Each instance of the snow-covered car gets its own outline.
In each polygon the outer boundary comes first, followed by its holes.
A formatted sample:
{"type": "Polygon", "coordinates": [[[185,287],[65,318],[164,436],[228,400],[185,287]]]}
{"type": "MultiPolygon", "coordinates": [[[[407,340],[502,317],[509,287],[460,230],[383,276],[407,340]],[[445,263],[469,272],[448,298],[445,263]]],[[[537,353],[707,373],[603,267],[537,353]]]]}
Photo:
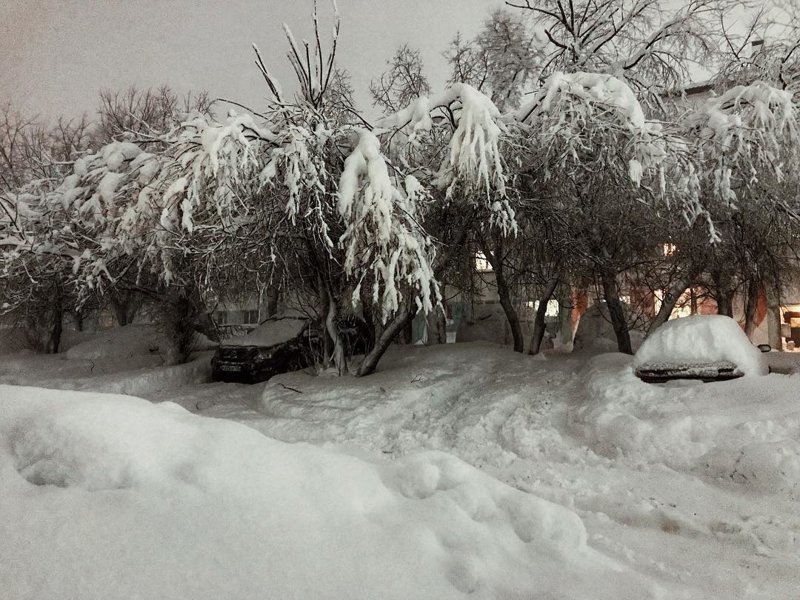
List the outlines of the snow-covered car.
{"type": "MultiPolygon", "coordinates": [[[[268,319],[247,334],[231,338],[219,345],[211,361],[212,377],[215,381],[235,381],[253,383],[267,380],[277,374],[301,369],[313,365],[323,352],[323,340],[321,324],[307,317],[277,317],[268,319]]],[[[349,355],[366,352],[369,336],[359,320],[344,320],[339,326],[345,345],[345,353],[349,355]]]]}
{"type": "Polygon", "coordinates": [[[634,357],[633,366],[636,376],[648,383],[658,383],[676,379],[694,379],[704,381],[720,381],[745,376],[764,375],[768,374],[768,365],[761,353],[769,350],[769,346],[754,347],[737,322],[729,317],[721,315],[697,315],[669,321],[652,333],[644,342],[634,357]]]}

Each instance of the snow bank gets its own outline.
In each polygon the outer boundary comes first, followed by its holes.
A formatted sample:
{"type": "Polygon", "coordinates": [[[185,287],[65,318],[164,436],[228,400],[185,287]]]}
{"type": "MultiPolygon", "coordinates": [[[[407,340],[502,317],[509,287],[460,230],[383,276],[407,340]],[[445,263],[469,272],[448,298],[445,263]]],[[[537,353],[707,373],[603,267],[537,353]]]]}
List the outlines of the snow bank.
{"type": "MultiPolygon", "coordinates": [[[[108,328],[89,335],[88,339],[73,345],[66,351],[66,357],[71,360],[89,360],[100,361],[124,360],[128,361],[128,369],[143,365],[133,365],[131,360],[137,357],[149,357],[157,359],[151,364],[156,365],[161,364],[163,357],[168,350],[169,343],[164,333],[155,324],[142,324],[108,328]]],[[[196,332],[194,348],[197,352],[215,348],[217,344],[211,341],[204,335],[196,332]]]]}
{"type": "Polygon", "coordinates": [[[0,355],[4,355],[13,354],[26,351],[32,351],[31,343],[26,334],[26,330],[19,327],[0,327],[0,355]]]}
{"type": "Polygon", "coordinates": [[[90,339],[71,347],[66,353],[67,359],[83,359],[90,360],[118,356],[131,357],[135,356],[158,355],[159,347],[167,343],[153,325],[130,325],[122,327],[116,327],[99,331],[90,339]]]}
{"type": "Polygon", "coordinates": [[[571,430],[581,436],[597,452],[608,457],[624,457],[637,462],[664,464],[674,469],[710,477],[719,482],[740,484],[764,493],[787,493],[795,500],[800,499],[800,404],[796,401],[800,377],[774,374],[764,378],[749,378],[717,383],[681,383],[673,385],[653,385],[638,381],[630,368],[630,358],[620,354],[607,354],[594,358],[588,365],[583,377],[587,400],[572,411],[568,420],[571,430]]]}
{"type": "Polygon", "coordinates": [[[618,598],[622,586],[637,598],[657,596],[658,590],[586,546],[586,532],[580,519],[569,510],[508,487],[445,453],[417,454],[391,463],[352,456],[303,444],[291,445],[269,439],[243,425],[195,416],[170,403],[156,405],[131,397],[0,386],[0,494],[0,579],[11,598],[224,598],[461,598],[467,593],[476,598],[618,598]]]}
{"type": "MultiPolygon", "coordinates": [[[[33,385],[55,389],[78,390],[151,396],[156,392],[173,389],[188,385],[208,382],[211,377],[210,361],[211,353],[202,351],[217,346],[201,334],[197,334],[197,352],[188,363],[163,367],[167,341],[155,324],[115,327],[95,332],[64,332],[64,346],[70,348],[65,352],[52,355],[39,355],[24,351],[20,344],[5,342],[3,333],[18,330],[0,330],[0,383],[19,385],[33,385]],[[6,351],[17,351],[13,355],[6,351]]],[[[24,336],[20,332],[15,341],[21,341],[24,336]]]]}
{"type": "Polygon", "coordinates": [[[745,376],[766,375],[768,371],[768,366],[761,353],[749,340],[736,321],[724,315],[697,315],[669,321],[660,327],[647,338],[635,355],[633,365],[634,369],[644,365],[652,366],[664,363],[708,363],[726,361],[734,363],[745,376]]]}

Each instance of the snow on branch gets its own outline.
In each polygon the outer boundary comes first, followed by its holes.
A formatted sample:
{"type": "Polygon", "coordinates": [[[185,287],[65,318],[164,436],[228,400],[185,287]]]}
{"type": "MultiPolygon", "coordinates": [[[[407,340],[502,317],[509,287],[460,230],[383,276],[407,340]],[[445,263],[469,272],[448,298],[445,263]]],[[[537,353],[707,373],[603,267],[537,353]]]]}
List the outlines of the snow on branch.
{"type": "Polygon", "coordinates": [[[419,132],[430,129],[433,123],[430,113],[432,109],[443,108],[451,114],[455,125],[449,143],[449,151],[439,171],[438,185],[446,190],[450,196],[458,185],[467,193],[476,192],[504,194],[506,180],[500,147],[501,134],[506,130],[499,111],[489,98],[470,85],[459,83],[448,88],[443,95],[432,100],[421,96],[401,111],[383,118],[376,123],[376,134],[388,129],[401,130],[409,134],[410,139],[419,132]]]}
{"type": "Polygon", "coordinates": [[[328,214],[331,210],[329,203],[329,188],[334,177],[330,172],[326,150],[334,132],[320,127],[312,131],[304,126],[289,124],[282,132],[280,144],[270,151],[266,163],[258,176],[259,188],[268,186],[281,190],[286,195],[285,212],[292,224],[296,225],[298,216],[305,220],[317,237],[329,251],[335,246],[330,237],[328,214]]]}
{"type": "Polygon", "coordinates": [[[507,176],[503,159],[502,141],[507,129],[500,112],[488,97],[468,84],[459,83],[451,86],[438,98],[430,99],[423,97],[417,99],[404,109],[377,122],[375,133],[380,134],[388,130],[402,131],[412,145],[416,143],[418,134],[433,127],[432,110],[442,109],[450,116],[449,124],[453,125],[444,159],[441,163],[433,183],[437,188],[445,190],[447,198],[451,198],[457,193],[467,201],[476,205],[483,198],[490,213],[489,222],[500,227],[507,232],[516,232],[515,214],[506,197],[506,186],[507,176]]]}
{"type": "Polygon", "coordinates": [[[786,176],[787,167],[796,168],[800,138],[798,134],[797,106],[793,103],[791,92],[775,88],[763,82],[756,82],[751,85],[734,87],[718,97],[710,98],[703,102],[689,118],[688,127],[694,138],[701,161],[710,161],[715,194],[732,205],[737,198],[732,181],[738,178],[741,185],[751,185],[766,173],[780,181],[786,176]]]}
{"type": "Polygon", "coordinates": [[[587,144],[593,144],[587,137],[599,130],[606,130],[623,144],[622,150],[627,156],[627,171],[631,181],[639,185],[646,170],[660,167],[667,153],[661,124],[645,119],[644,113],[635,93],[625,82],[608,74],[579,72],[575,73],[565,73],[558,72],[550,76],[538,93],[513,115],[518,121],[533,124],[540,129],[545,138],[551,138],[553,150],[565,157],[577,158],[579,154],[583,154],[587,144]]]}
{"type": "Polygon", "coordinates": [[[406,177],[403,188],[398,187],[395,177],[391,176],[376,136],[365,130],[359,130],[358,144],[346,160],[339,184],[338,210],[347,227],[339,242],[345,250],[345,269],[348,275],[360,278],[353,296],[354,303],[359,301],[362,284],[371,274],[373,302],[380,307],[383,322],[396,313],[404,299],[401,285],[405,284],[415,291],[418,308],[428,313],[439,300],[438,289],[431,264],[434,258],[434,251],[431,241],[416,220],[420,205],[425,197],[424,189],[413,176],[406,177]]]}
{"type": "Polygon", "coordinates": [[[102,290],[103,283],[115,281],[109,269],[111,264],[122,257],[132,255],[136,249],[146,245],[152,229],[151,211],[142,209],[140,198],[150,190],[162,166],[160,157],[144,151],[137,145],[129,142],[113,142],[103,147],[96,153],[82,157],[73,163],[71,172],[55,190],[44,184],[37,193],[16,199],[16,217],[22,220],[16,224],[25,242],[17,248],[36,255],[48,255],[55,264],[62,260],[71,263],[71,281],[81,294],[86,294],[88,290],[102,290]]]}
{"type": "Polygon", "coordinates": [[[202,220],[206,214],[217,215],[223,225],[234,219],[239,212],[247,212],[247,206],[242,201],[241,191],[257,179],[256,175],[261,170],[260,151],[263,145],[271,146],[279,140],[270,130],[259,126],[249,114],[238,115],[232,113],[224,123],[216,123],[202,116],[184,124],[174,136],[172,150],[173,159],[164,170],[160,179],[160,186],[163,191],[161,225],[165,230],[173,232],[184,230],[189,233],[194,230],[198,217],[202,220]]]}
{"type": "Polygon", "coordinates": [[[393,114],[387,116],[379,120],[375,124],[375,134],[381,133],[385,130],[389,130],[402,131],[408,135],[409,141],[413,141],[416,137],[418,133],[430,130],[433,123],[430,112],[431,110],[429,99],[425,96],[421,96],[413,101],[403,109],[393,114]]]}
{"type": "Polygon", "coordinates": [[[501,136],[505,129],[499,111],[489,98],[471,86],[461,83],[452,86],[446,90],[443,96],[433,101],[430,105],[447,107],[455,113],[456,127],[449,142],[449,152],[439,172],[439,184],[446,187],[449,196],[458,184],[467,192],[482,192],[488,195],[495,193],[504,196],[506,179],[500,148],[501,136]]]}

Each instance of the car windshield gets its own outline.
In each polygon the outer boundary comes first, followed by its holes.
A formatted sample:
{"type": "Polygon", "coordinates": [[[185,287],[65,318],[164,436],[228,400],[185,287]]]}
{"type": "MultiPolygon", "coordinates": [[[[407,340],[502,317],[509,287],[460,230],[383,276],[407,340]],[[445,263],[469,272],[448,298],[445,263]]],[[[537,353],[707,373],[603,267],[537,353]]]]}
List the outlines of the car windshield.
{"type": "Polygon", "coordinates": [[[307,323],[307,319],[297,318],[284,318],[266,321],[247,334],[242,336],[238,336],[225,341],[222,345],[231,346],[252,346],[269,347],[289,340],[299,335],[307,323]]]}

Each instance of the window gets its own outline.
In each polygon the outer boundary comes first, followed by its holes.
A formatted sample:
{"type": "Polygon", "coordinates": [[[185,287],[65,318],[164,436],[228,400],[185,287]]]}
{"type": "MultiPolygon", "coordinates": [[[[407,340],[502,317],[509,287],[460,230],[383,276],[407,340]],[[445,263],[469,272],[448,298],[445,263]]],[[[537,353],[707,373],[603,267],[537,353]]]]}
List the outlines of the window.
{"type": "MultiPolygon", "coordinates": [[[[546,317],[557,317],[559,314],[559,301],[555,299],[551,299],[547,301],[547,306],[545,314],[546,317]]],[[[526,305],[536,310],[538,310],[540,303],[539,299],[535,301],[528,301],[526,305]]]]}
{"type": "Polygon", "coordinates": [[[475,270],[479,272],[490,272],[494,270],[486,257],[483,252],[478,251],[475,255],[475,270]]]}

